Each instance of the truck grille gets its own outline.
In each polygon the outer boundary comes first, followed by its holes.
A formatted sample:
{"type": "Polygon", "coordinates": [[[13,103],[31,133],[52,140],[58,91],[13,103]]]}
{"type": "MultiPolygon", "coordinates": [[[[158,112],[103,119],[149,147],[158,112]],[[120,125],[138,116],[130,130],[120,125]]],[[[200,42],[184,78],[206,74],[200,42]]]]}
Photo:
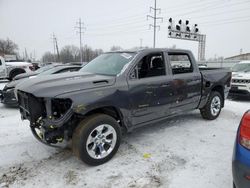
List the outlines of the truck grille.
{"type": "Polygon", "coordinates": [[[18,91],[17,94],[18,100],[20,111],[22,118],[23,119],[30,119],[30,115],[28,103],[28,95],[25,93],[21,91],[18,91]]]}
{"type": "Polygon", "coordinates": [[[242,84],[250,83],[250,80],[238,79],[232,79],[232,83],[244,83],[242,84]]]}
{"type": "Polygon", "coordinates": [[[22,119],[27,119],[32,123],[36,122],[39,117],[42,117],[46,115],[46,109],[43,100],[40,99],[42,98],[38,98],[32,95],[33,94],[26,93],[22,91],[18,90],[17,93],[19,106],[22,119]]]}

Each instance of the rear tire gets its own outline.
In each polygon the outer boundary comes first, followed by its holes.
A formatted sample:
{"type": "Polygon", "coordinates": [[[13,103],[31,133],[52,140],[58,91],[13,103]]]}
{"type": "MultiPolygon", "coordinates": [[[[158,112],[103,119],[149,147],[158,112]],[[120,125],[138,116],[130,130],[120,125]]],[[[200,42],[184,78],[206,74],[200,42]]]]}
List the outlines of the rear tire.
{"type": "Polygon", "coordinates": [[[120,125],[118,123],[113,117],[103,114],[94,114],[81,121],[75,130],[73,135],[72,144],[73,153],[81,160],[87,164],[93,166],[100,165],[110,160],[116,153],[120,145],[121,133],[120,125]]]}
{"type": "Polygon", "coordinates": [[[10,74],[8,80],[12,81],[14,78],[16,76],[20,74],[24,73],[26,72],[22,69],[16,69],[18,70],[13,70],[10,74]]]}
{"type": "Polygon", "coordinates": [[[222,106],[222,97],[220,93],[216,91],[212,91],[206,104],[202,109],[200,109],[201,116],[205,119],[209,120],[213,120],[217,118],[220,114],[222,106]]]}

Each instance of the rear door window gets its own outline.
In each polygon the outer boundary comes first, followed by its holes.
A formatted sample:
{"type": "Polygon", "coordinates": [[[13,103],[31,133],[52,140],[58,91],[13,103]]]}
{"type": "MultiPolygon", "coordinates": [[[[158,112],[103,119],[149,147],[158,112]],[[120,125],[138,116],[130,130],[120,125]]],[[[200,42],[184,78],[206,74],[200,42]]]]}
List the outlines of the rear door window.
{"type": "Polygon", "coordinates": [[[179,74],[192,73],[193,71],[193,67],[190,58],[188,54],[180,53],[168,53],[170,65],[172,70],[172,72],[175,76],[175,74],[179,74]]]}

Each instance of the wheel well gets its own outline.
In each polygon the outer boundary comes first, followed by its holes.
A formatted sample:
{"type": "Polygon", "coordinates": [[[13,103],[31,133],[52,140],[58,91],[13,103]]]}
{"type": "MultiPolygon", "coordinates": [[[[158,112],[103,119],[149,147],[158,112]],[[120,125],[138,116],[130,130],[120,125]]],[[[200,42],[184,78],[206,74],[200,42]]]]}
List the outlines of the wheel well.
{"type": "Polygon", "coordinates": [[[13,74],[17,72],[21,74],[21,73],[25,73],[25,70],[20,68],[16,68],[10,71],[12,72],[9,73],[9,77],[12,77],[13,74]]]}
{"type": "Polygon", "coordinates": [[[115,107],[111,106],[105,106],[107,107],[103,107],[92,110],[85,114],[85,116],[87,116],[98,113],[102,113],[108,115],[112,117],[118,121],[122,128],[126,128],[126,126],[124,125],[122,113],[121,114],[120,110],[115,107]]]}
{"type": "Polygon", "coordinates": [[[225,98],[224,93],[224,88],[222,86],[218,85],[219,86],[215,86],[211,91],[216,91],[220,93],[222,97],[223,101],[222,102],[222,107],[224,107],[224,98],[225,100],[224,96],[225,98]]]}

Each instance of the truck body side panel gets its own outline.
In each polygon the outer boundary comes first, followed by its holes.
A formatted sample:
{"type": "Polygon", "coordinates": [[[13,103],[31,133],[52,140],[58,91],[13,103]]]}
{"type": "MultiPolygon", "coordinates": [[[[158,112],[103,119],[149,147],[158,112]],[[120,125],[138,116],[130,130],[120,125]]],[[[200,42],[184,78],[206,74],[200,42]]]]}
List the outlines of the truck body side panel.
{"type": "Polygon", "coordinates": [[[202,81],[202,95],[200,103],[199,108],[203,108],[205,105],[208,99],[209,95],[211,91],[212,90],[219,87],[222,89],[223,93],[221,93],[224,100],[227,96],[230,88],[231,80],[231,71],[226,69],[211,69],[207,70],[201,69],[202,81]]]}

